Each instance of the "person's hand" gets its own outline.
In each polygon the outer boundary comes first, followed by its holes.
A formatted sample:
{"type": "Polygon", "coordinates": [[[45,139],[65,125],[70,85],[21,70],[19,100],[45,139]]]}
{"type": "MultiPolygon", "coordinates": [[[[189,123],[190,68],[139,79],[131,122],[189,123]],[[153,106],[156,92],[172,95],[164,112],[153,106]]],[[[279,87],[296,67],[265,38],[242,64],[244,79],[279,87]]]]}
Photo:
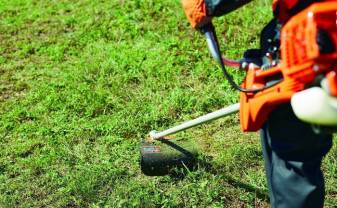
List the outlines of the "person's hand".
{"type": "Polygon", "coordinates": [[[206,7],[205,2],[204,0],[182,0],[181,2],[187,18],[191,24],[192,27],[196,29],[198,29],[207,24],[210,23],[211,19],[212,18],[207,16],[207,11],[206,7]]]}

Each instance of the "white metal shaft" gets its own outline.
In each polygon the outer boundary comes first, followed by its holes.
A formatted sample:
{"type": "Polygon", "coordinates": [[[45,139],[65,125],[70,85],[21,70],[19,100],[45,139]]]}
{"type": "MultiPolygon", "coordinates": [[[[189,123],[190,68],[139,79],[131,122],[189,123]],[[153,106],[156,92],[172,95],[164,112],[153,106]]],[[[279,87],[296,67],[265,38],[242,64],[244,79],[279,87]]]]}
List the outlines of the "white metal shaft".
{"type": "Polygon", "coordinates": [[[185,130],[190,128],[204,123],[213,120],[230,115],[239,111],[240,107],[240,106],[239,102],[230,106],[226,107],[214,112],[204,115],[192,120],[188,121],[185,122],[177,126],[168,129],[161,132],[158,132],[154,130],[149,133],[151,138],[153,139],[157,139],[185,130]]]}

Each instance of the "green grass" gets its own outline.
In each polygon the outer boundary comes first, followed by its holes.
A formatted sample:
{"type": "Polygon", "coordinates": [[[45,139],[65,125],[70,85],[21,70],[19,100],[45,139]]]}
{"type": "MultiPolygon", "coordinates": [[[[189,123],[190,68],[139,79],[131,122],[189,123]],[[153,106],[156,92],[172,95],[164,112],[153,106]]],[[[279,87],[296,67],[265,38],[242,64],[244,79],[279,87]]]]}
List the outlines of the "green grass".
{"type": "MultiPolygon", "coordinates": [[[[0,1],[0,207],[241,207],[268,207],[268,199],[261,151],[257,133],[244,134],[239,131],[239,119],[235,116],[213,122],[177,135],[178,138],[195,139],[202,152],[201,156],[210,166],[203,166],[181,178],[169,177],[147,177],[141,174],[139,166],[139,141],[152,129],[163,129],[238,101],[238,93],[233,91],[224,80],[219,69],[209,56],[204,38],[190,28],[178,1],[140,0],[130,1],[66,0],[54,1],[32,0],[0,1]]],[[[259,31],[271,17],[270,1],[264,0],[255,2],[233,13],[215,20],[217,30],[221,38],[222,48],[230,58],[239,58],[246,48],[257,47],[259,31]]],[[[326,207],[337,207],[336,164],[336,139],[335,146],[325,160],[324,167],[327,188],[326,207]]],[[[244,73],[231,70],[237,81],[242,80],[244,73]]]]}

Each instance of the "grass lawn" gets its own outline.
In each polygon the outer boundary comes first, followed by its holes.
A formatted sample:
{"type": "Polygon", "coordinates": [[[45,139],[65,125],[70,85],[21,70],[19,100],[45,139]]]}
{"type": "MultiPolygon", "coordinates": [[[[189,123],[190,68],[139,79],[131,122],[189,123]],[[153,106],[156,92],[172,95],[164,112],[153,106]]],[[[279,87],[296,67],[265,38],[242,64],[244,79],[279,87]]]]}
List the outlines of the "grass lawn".
{"type": "MultiPolygon", "coordinates": [[[[140,0],[127,1],[121,0],[57,0],[52,1],[38,0],[0,0],[0,207],[268,207],[268,195],[263,167],[262,154],[257,133],[244,134],[240,132],[238,116],[230,116],[176,135],[178,139],[194,139],[200,148],[202,160],[208,163],[207,167],[200,164],[199,169],[180,178],[168,176],[160,177],[148,177],[141,174],[139,166],[139,142],[152,129],[162,129],[215,110],[238,101],[238,94],[224,81],[220,69],[209,56],[204,38],[190,28],[178,1],[140,0]]],[[[246,48],[258,47],[259,32],[272,16],[269,0],[260,0],[224,17],[218,18],[214,21],[222,43],[222,49],[230,58],[239,58],[246,48]]],[[[325,159],[323,167],[326,179],[326,207],[337,207],[337,151],[335,138],[333,148],[325,159]]],[[[241,81],[245,73],[230,69],[237,82],[241,81]]]]}

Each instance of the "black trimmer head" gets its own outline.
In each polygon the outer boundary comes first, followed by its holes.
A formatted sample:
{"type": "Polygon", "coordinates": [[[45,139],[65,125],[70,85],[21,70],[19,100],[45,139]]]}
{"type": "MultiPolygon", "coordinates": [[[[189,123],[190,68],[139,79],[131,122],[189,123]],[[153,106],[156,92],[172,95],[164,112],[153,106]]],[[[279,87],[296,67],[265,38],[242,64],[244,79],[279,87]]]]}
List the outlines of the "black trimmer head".
{"type": "Polygon", "coordinates": [[[142,141],[141,146],[141,169],[144,174],[150,176],[161,176],[169,174],[181,173],[186,171],[190,171],[195,169],[197,160],[197,152],[194,144],[190,142],[182,141],[177,141],[173,142],[168,140],[162,139],[153,141],[142,141]]]}

